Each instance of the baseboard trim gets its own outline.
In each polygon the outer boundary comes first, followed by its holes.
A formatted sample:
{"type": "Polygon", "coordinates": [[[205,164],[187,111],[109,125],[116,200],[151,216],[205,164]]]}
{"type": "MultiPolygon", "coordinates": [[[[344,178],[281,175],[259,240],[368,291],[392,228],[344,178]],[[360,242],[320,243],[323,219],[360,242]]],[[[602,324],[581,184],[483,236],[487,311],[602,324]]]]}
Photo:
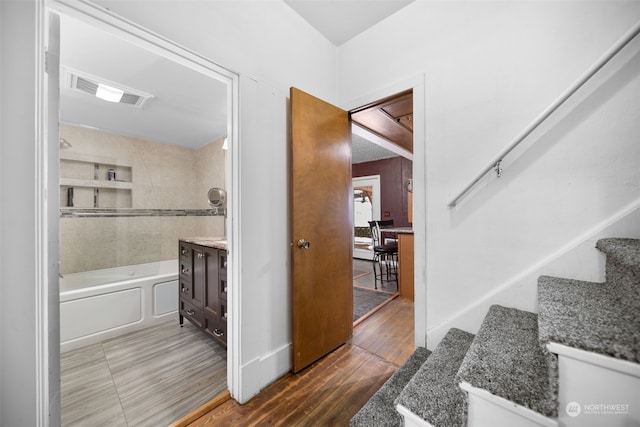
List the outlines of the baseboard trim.
{"type": "Polygon", "coordinates": [[[259,393],[263,389],[290,371],[292,364],[291,344],[287,344],[277,349],[269,354],[253,359],[240,367],[240,380],[242,395],[236,397],[240,404],[244,404],[259,393]]]}

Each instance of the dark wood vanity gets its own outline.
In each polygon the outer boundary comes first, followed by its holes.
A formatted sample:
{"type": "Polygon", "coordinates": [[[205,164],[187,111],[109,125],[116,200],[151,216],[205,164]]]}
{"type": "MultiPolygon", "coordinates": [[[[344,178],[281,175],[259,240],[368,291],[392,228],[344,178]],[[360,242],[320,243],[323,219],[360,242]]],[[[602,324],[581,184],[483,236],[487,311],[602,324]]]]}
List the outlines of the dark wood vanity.
{"type": "Polygon", "coordinates": [[[222,239],[207,239],[196,238],[179,240],[179,322],[182,327],[185,318],[187,319],[220,344],[226,347],[227,337],[227,254],[226,241],[222,239]]]}

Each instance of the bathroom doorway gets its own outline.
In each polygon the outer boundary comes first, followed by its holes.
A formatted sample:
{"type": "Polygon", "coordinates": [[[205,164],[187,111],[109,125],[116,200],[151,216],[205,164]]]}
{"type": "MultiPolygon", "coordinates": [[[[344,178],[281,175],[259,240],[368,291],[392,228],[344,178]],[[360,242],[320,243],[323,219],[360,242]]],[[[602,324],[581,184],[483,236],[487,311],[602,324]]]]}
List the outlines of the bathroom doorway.
{"type": "MultiPolygon", "coordinates": [[[[173,267],[177,276],[178,237],[223,236],[233,245],[233,233],[227,230],[227,218],[233,215],[231,202],[226,215],[212,215],[207,204],[207,190],[213,186],[225,188],[232,198],[231,168],[237,118],[233,113],[237,100],[237,77],[213,64],[190,55],[177,46],[160,43],[150,33],[134,36],[127,23],[111,15],[95,17],[103,12],[61,9],[60,28],[60,177],[52,186],[59,186],[61,245],[59,249],[61,305],[60,322],[63,353],[81,347],[106,348],[105,341],[112,343],[138,333],[141,325],[155,333],[168,322],[174,322],[177,330],[177,284],[170,271],[173,267]],[[185,114],[173,116],[169,123],[173,131],[145,117],[145,112],[171,109],[166,100],[147,85],[154,81],[178,92],[176,85],[167,85],[167,75],[197,82],[204,99],[194,101],[185,114]],[[99,88],[122,90],[118,101],[96,100],[99,88]],[[69,40],[83,41],[100,56],[75,51],[69,40]],[[114,48],[95,48],[115,34],[121,46],[114,48]],[[69,279],[97,271],[98,282],[85,278],[80,285],[69,279]],[[84,285],[93,281],[95,289],[116,286],[103,294],[92,294],[84,285]],[[133,278],[154,277],[153,283],[132,285],[133,278]],[[90,103],[98,103],[107,110],[98,111],[90,107],[90,103]],[[149,74],[148,69],[163,69],[164,75],[149,74]],[[134,52],[124,45],[128,42],[143,51],[134,52]],[[106,25],[109,31],[98,30],[96,22],[106,25]],[[124,55],[116,58],[107,56],[108,51],[124,55]],[[105,279],[104,271],[112,277],[105,279]],[[136,78],[142,83],[131,83],[136,78]]],[[[199,331],[193,331],[194,345],[212,346],[199,331]]],[[[227,386],[232,369],[226,363],[220,375],[227,386]]],[[[229,352],[212,349],[212,353],[233,360],[232,344],[229,352]]],[[[230,267],[229,286],[235,281],[230,267]]],[[[184,409],[195,410],[201,403],[184,409]]]]}

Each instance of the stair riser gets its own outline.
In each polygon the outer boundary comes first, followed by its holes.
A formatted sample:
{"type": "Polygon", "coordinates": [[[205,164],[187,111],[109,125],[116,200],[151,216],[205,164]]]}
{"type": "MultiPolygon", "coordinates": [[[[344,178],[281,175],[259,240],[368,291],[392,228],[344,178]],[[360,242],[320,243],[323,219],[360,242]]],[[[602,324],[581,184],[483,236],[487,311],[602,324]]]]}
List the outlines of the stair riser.
{"type": "Polygon", "coordinates": [[[559,354],[558,358],[559,370],[559,417],[560,425],[570,427],[597,427],[605,425],[609,427],[621,427],[635,425],[640,417],[640,377],[599,366],[559,354]],[[605,414],[607,409],[596,405],[611,405],[623,405],[617,407],[619,413],[605,414]],[[575,409],[574,403],[579,405],[580,413],[576,415],[569,407],[575,409]],[[571,416],[570,412],[576,416],[571,416]]]}
{"type": "Polygon", "coordinates": [[[480,397],[469,395],[468,423],[468,427],[485,427],[489,426],[496,427],[511,427],[515,426],[522,427],[539,427],[547,424],[540,424],[531,420],[521,416],[516,413],[502,407],[494,404],[480,397]]]}
{"type": "Polygon", "coordinates": [[[549,427],[558,427],[557,419],[546,417],[530,409],[517,404],[480,388],[475,387],[466,382],[461,382],[458,386],[467,393],[468,409],[467,427],[472,427],[509,427],[513,426],[524,427],[531,427],[538,426],[549,427]]]}
{"type": "Polygon", "coordinates": [[[428,422],[421,418],[417,415],[413,413],[407,408],[402,405],[396,405],[396,411],[402,416],[403,420],[402,427],[437,427],[428,422]]]}
{"type": "Polygon", "coordinates": [[[607,262],[606,267],[606,281],[609,286],[615,286],[621,289],[622,293],[626,290],[637,294],[640,288],[640,267],[638,266],[632,268],[626,265],[622,266],[614,262],[607,262]]]}

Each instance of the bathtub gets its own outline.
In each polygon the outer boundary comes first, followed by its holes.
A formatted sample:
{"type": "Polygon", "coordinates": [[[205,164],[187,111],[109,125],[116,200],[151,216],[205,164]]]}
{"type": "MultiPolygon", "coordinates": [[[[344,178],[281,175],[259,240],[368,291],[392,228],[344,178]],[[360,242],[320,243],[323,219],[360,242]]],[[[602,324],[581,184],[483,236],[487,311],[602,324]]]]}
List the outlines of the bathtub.
{"type": "Polygon", "coordinates": [[[157,324],[178,317],[178,260],[169,260],[65,275],[60,281],[60,325],[61,351],[67,351],[157,324]]]}

